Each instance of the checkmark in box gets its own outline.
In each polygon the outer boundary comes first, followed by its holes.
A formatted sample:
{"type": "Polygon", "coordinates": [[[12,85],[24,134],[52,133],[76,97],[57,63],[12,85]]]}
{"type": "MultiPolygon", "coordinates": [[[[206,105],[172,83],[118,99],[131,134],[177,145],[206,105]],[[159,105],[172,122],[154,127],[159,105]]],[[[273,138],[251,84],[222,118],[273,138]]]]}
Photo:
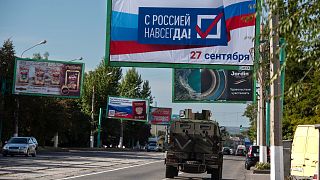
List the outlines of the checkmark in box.
{"type": "Polygon", "coordinates": [[[196,28],[197,34],[197,38],[206,39],[220,39],[221,37],[221,19],[223,15],[223,13],[221,13],[217,15],[198,15],[197,18],[197,24],[196,28]],[[208,27],[202,29],[206,29],[203,32],[201,28],[207,24],[209,23],[204,23],[204,21],[208,22],[208,20],[211,21],[211,22],[208,27]],[[209,33],[213,31],[217,32],[213,34],[211,34],[209,33]]]}

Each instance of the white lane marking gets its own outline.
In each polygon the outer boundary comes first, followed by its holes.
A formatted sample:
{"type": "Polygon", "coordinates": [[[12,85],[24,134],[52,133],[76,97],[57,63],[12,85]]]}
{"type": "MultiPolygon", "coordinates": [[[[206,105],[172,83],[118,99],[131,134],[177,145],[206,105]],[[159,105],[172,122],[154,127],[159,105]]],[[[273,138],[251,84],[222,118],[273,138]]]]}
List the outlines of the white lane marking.
{"type": "Polygon", "coordinates": [[[151,162],[137,165],[129,166],[120,168],[114,169],[103,171],[97,172],[86,174],[76,176],[68,177],[60,179],[57,180],[60,180],[74,179],[76,178],[88,176],[92,175],[101,174],[103,173],[116,171],[130,168],[142,166],[150,164],[157,163],[162,161],[164,160],[159,160],[157,161],[151,162]]]}
{"type": "MultiPolygon", "coordinates": [[[[179,172],[178,175],[184,174],[183,173],[183,172],[179,172]]],[[[167,178],[163,179],[161,180],[170,180],[167,178]]]]}

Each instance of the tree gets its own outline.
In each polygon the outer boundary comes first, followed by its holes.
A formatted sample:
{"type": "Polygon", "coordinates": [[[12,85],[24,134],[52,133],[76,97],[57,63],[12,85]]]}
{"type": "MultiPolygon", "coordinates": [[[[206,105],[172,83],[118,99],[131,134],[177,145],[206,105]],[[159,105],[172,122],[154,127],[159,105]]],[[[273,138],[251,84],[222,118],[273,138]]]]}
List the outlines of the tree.
{"type": "MultiPolygon", "coordinates": [[[[91,116],[92,105],[93,89],[95,98],[94,104],[94,122],[90,117],[87,121],[91,123],[91,127],[96,134],[97,130],[97,124],[100,107],[104,110],[106,109],[108,98],[108,96],[119,96],[119,82],[122,76],[122,72],[121,68],[117,68],[111,67],[105,65],[103,59],[96,69],[85,74],[84,78],[83,91],[80,101],[81,106],[81,110],[89,117],[91,116]]],[[[102,138],[102,144],[115,145],[119,134],[120,123],[117,120],[104,118],[101,124],[102,130],[101,137],[108,137],[106,138],[102,138]]]]}
{"type": "Polygon", "coordinates": [[[8,40],[4,41],[3,45],[0,49],[0,146],[3,139],[4,140],[5,140],[12,136],[13,129],[13,125],[12,121],[13,117],[13,113],[15,108],[14,96],[10,93],[13,91],[11,91],[13,76],[15,58],[15,54],[14,47],[12,42],[9,38],[8,40]]]}
{"type": "Polygon", "coordinates": [[[320,99],[318,95],[320,92],[319,75],[320,37],[320,2],[316,0],[307,0],[305,1],[289,1],[285,3],[279,3],[280,24],[279,29],[280,35],[285,38],[286,42],[287,63],[286,68],[285,101],[284,109],[283,132],[284,138],[288,139],[292,138],[294,132],[297,125],[302,124],[311,124],[320,123],[319,112],[319,107],[320,99]]]}
{"type": "MultiPolygon", "coordinates": [[[[265,3],[263,12],[267,12],[271,10],[279,15],[279,24],[276,28],[276,31],[280,37],[284,38],[286,42],[283,46],[286,51],[286,63],[280,68],[286,70],[284,106],[283,127],[283,135],[284,139],[288,138],[292,138],[295,128],[298,124],[313,123],[318,123],[320,122],[318,114],[319,100],[318,95],[320,90],[317,75],[319,72],[319,63],[318,61],[320,53],[319,45],[320,43],[320,2],[316,0],[294,1],[270,0],[265,3]]],[[[267,45],[271,37],[269,37],[269,28],[264,28],[262,32],[263,40],[267,45]]],[[[263,52],[262,58],[269,61],[269,49],[265,49],[263,52]]],[[[269,17],[267,13],[263,13],[263,23],[268,24],[269,17]]],[[[266,71],[269,71],[268,66],[265,66],[266,71]]],[[[268,84],[269,84],[271,80],[267,80],[268,84]]],[[[279,71],[276,75],[280,75],[279,71]]]]}
{"type": "Polygon", "coordinates": [[[248,118],[249,118],[250,124],[249,130],[248,131],[248,135],[251,141],[253,141],[255,140],[257,136],[256,137],[257,133],[256,135],[257,127],[257,105],[255,104],[248,104],[244,113],[242,116],[244,116],[248,118]]]}
{"type": "MultiPolygon", "coordinates": [[[[143,82],[141,75],[140,76],[135,68],[130,68],[126,73],[126,74],[122,80],[120,86],[120,95],[125,97],[134,98],[144,98],[142,99],[152,98],[151,93],[151,89],[148,81],[143,82]]],[[[132,141],[130,142],[132,143],[124,142],[128,145],[134,146],[135,141],[143,142],[147,142],[147,140],[150,135],[150,126],[140,122],[128,121],[123,123],[125,128],[124,129],[125,134],[124,135],[125,139],[132,141]]]]}
{"type": "Polygon", "coordinates": [[[141,98],[148,99],[150,100],[150,104],[154,103],[153,102],[153,98],[151,94],[151,88],[149,84],[149,81],[147,80],[143,82],[143,84],[142,89],[140,95],[141,93],[141,98]]]}

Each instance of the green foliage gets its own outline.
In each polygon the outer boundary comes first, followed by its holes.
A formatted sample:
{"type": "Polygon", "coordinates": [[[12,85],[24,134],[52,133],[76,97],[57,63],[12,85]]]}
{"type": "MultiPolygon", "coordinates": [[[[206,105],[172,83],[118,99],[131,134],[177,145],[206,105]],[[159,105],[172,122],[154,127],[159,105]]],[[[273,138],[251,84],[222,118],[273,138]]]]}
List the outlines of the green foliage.
{"type": "Polygon", "coordinates": [[[103,59],[95,71],[90,71],[84,75],[84,81],[82,94],[81,99],[81,105],[83,112],[90,116],[91,115],[92,103],[93,89],[94,91],[95,100],[94,105],[94,111],[96,118],[99,113],[99,107],[106,108],[107,98],[112,95],[114,96],[118,94],[119,82],[122,76],[122,70],[119,68],[113,68],[105,65],[103,59]]]}
{"type": "Polygon", "coordinates": [[[3,45],[0,49],[0,132],[2,129],[2,134],[0,134],[0,143],[12,136],[13,128],[13,124],[12,119],[14,119],[13,117],[13,113],[15,109],[15,98],[11,93],[12,89],[13,69],[14,71],[15,54],[14,47],[12,42],[9,38],[8,40],[4,41],[3,45]]]}
{"type": "Polygon", "coordinates": [[[249,118],[250,123],[250,127],[247,133],[247,134],[251,141],[254,141],[256,139],[257,123],[257,105],[255,104],[248,104],[245,111],[243,115],[244,116],[248,118],[249,118]]]}
{"type": "Polygon", "coordinates": [[[270,168],[270,163],[266,163],[258,162],[255,166],[256,169],[261,170],[269,170],[270,168]]]}
{"type": "MultiPolygon", "coordinates": [[[[87,122],[92,124],[88,129],[89,131],[92,127],[93,133],[97,133],[99,114],[100,108],[105,112],[108,100],[108,96],[119,96],[119,82],[122,76],[122,72],[121,68],[116,68],[110,67],[105,65],[103,59],[96,69],[87,73],[85,73],[82,94],[79,102],[81,106],[81,111],[85,113],[88,118],[87,122]],[[93,120],[90,118],[92,111],[92,106],[93,92],[94,96],[93,113],[94,113],[93,120]]],[[[118,129],[120,129],[120,124],[118,120],[109,119],[103,118],[102,120],[101,137],[108,137],[106,138],[102,138],[102,144],[111,144],[115,145],[118,140],[116,137],[119,137],[118,129]]]]}
{"type": "MultiPolygon", "coordinates": [[[[134,98],[150,99],[152,98],[151,93],[151,88],[148,81],[143,81],[141,77],[135,68],[130,68],[126,73],[126,74],[122,80],[120,86],[120,95],[125,97],[134,98]]],[[[124,139],[125,139],[129,140],[129,142],[125,142],[125,146],[129,147],[134,145],[134,142],[138,141],[142,144],[147,141],[149,136],[150,136],[150,126],[144,123],[140,122],[138,122],[124,121],[124,139]]]]}
{"type": "Polygon", "coordinates": [[[11,40],[9,39],[4,42],[2,47],[0,49],[0,77],[10,80],[13,78],[13,74],[15,58],[15,53],[13,44],[11,40]]]}
{"type": "MultiPolygon", "coordinates": [[[[320,100],[319,96],[320,90],[319,78],[320,36],[320,1],[316,0],[292,1],[271,0],[264,1],[262,13],[262,21],[265,25],[261,33],[263,43],[260,54],[263,62],[259,64],[266,72],[270,71],[269,65],[270,55],[268,46],[271,38],[269,26],[270,12],[279,15],[279,24],[275,26],[275,31],[279,37],[284,38],[286,42],[282,47],[286,50],[286,61],[282,68],[285,69],[285,83],[284,102],[283,129],[283,135],[284,139],[289,139],[293,136],[296,126],[300,124],[311,124],[320,123],[319,114],[319,108],[320,100]]],[[[268,87],[270,83],[270,79],[267,80],[265,86],[268,87]]],[[[252,131],[254,125],[250,119],[252,131]]],[[[279,50],[275,53],[279,56],[279,50]]],[[[257,78],[261,78],[260,73],[257,78]]],[[[280,75],[279,71],[276,75],[280,75]]],[[[266,74],[267,78],[270,76],[266,74]]],[[[268,98],[270,95],[266,94],[268,98]]]]}
{"type": "Polygon", "coordinates": [[[141,89],[140,95],[141,93],[141,98],[146,98],[150,100],[150,104],[154,103],[153,102],[153,97],[151,95],[151,88],[149,84],[149,81],[147,80],[143,82],[142,91],[141,89]]]}
{"type": "Polygon", "coordinates": [[[122,79],[120,87],[120,96],[123,96],[131,98],[136,98],[141,97],[140,90],[141,90],[141,86],[143,82],[141,75],[140,76],[135,68],[130,68],[126,73],[125,77],[122,79]]]}
{"type": "Polygon", "coordinates": [[[302,124],[315,124],[320,123],[319,112],[319,108],[320,100],[319,96],[320,90],[319,66],[320,46],[320,1],[314,0],[309,0],[305,1],[290,1],[282,7],[287,10],[281,14],[281,21],[279,29],[280,33],[284,36],[287,42],[286,50],[287,54],[286,80],[285,87],[283,130],[283,136],[287,139],[292,139],[297,125],[302,124]]]}

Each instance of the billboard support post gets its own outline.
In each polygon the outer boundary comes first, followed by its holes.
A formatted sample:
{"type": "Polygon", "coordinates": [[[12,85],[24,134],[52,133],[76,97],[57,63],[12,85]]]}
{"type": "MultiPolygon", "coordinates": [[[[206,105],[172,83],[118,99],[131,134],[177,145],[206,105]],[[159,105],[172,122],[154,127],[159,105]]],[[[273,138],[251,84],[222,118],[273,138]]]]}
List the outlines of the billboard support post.
{"type": "Polygon", "coordinates": [[[100,109],[99,112],[98,130],[97,141],[97,148],[100,148],[101,146],[101,121],[103,112],[101,107],[100,109]]]}
{"type": "Polygon", "coordinates": [[[121,148],[123,147],[123,121],[121,118],[120,127],[120,133],[119,146],[118,144],[119,148],[121,148]]]}
{"type": "Polygon", "coordinates": [[[16,109],[14,115],[14,125],[15,125],[13,137],[18,137],[19,125],[18,127],[19,121],[19,113],[20,107],[19,96],[16,96],[16,109]]]}

